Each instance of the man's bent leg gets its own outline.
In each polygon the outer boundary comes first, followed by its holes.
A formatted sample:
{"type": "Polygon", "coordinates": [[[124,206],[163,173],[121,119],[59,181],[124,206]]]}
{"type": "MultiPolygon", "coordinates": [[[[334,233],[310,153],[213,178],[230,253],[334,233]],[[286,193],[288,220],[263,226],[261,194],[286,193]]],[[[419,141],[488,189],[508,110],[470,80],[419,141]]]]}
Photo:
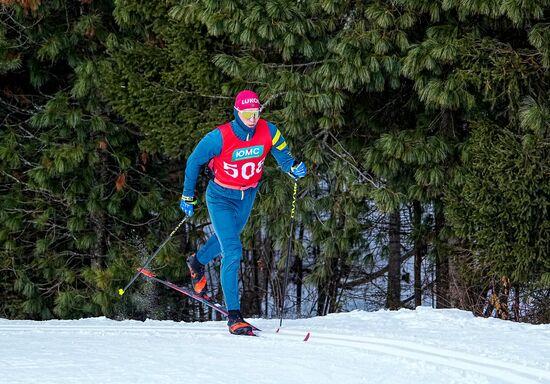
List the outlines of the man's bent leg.
{"type": "Polygon", "coordinates": [[[205,265],[221,254],[221,249],[219,241],[217,236],[214,232],[210,237],[204,245],[197,251],[196,256],[197,260],[202,264],[205,265]]]}

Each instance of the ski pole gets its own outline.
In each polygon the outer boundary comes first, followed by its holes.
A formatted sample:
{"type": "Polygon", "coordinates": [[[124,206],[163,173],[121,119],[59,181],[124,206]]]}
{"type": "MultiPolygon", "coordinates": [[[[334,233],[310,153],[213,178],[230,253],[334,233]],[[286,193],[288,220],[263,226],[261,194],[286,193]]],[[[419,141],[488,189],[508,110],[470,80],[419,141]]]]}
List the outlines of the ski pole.
{"type": "Polygon", "coordinates": [[[284,310],[284,304],[286,293],[286,289],[288,281],[289,268],[289,264],[291,253],[291,248],[294,229],[294,220],[296,204],[297,192],[297,185],[298,179],[292,175],[288,174],[294,179],[294,184],[292,205],[290,217],[291,222],[290,225],[290,231],[287,248],[287,257],[285,265],[285,269],[284,282],[282,289],[282,293],[280,314],[281,314],[279,327],[281,327],[283,318],[284,310]]]}
{"type": "MultiPolygon", "coordinates": [[[[176,227],[164,241],[156,250],[153,254],[149,257],[141,268],[146,269],[152,261],[164,246],[171,238],[177,231],[184,222],[189,218],[185,216],[176,227]]],[[[121,297],[125,292],[134,282],[141,273],[142,272],[138,271],[124,288],[119,288],[118,292],[121,297]]]]}

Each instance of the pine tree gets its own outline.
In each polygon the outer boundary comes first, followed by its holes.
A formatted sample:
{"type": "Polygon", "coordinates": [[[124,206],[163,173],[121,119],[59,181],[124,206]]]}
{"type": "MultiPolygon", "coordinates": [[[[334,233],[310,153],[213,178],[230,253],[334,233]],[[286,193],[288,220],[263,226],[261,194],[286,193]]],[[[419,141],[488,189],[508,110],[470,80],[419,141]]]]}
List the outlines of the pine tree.
{"type": "MultiPolygon", "coordinates": [[[[458,128],[458,149],[462,150],[463,167],[455,168],[445,189],[444,202],[450,207],[443,210],[453,219],[445,226],[457,230],[459,247],[455,247],[455,255],[446,254],[453,270],[453,261],[471,286],[460,289],[465,292],[470,288],[484,299],[484,293],[491,289],[488,281],[500,281],[504,259],[514,254],[498,240],[503,232],[515,238],[521,233],[530,233],[529,224],[494,216],[489,235],[482,235],[479,227],[467,225],[472,230],[465,237],[464,225],[501,203],[508,190],[507,186],[494,183],[483,201],[468,194],[464,188],[466,184],[476,191],[489,180],[499,180],[507,175],[507,170],[495,165],[500,156],[493,151],[496,145],[510,156],[521,156],[512,148],[517,148],[513,141],[508,141],[506,149],[498,143],[511,133],[530,136],[517,130],[519,126],[526,127],[526,100],[534,101],[533,117],[539,114],[535,125],[540,126],[540,114],[548,97],[548,37],[547,33],[548,1],[515,3],[503,1],[474,3],[461,1],[448,1],[441,4],[403,1],[403,5],[429,17],[438,26],[427,26],[424,40],[409,50],[403,61],[403,74],[414,82],[418,96],[428,109],[452,111],[454,126],[458,128]],[[484,158],[484,163],[471,161],[471,151],[484,158]],[[493,267],[476,269],[479,274],[475,274],[472,269],[475,264],[493,267]],[[482,263],[475,252],[483,253],[488,256],[482,263]],[[472,141],[477,139],[485,143],[483,149],[472,141]],[[483,172],[474,171],[477,166],[483,167],[483,172]],[[500,244],[500,252],[495,251],[495,244],[500,244]],[[493,280],[486,277],[495,272],[493,280]]],[[[530,192],[535,196],[544,192],[531,187],[530,192]]],[[[546,253],[542,233],[542,248],[535,252],[546,253]]],[[[537,276],[536,267],[530,270],[532,278],[537,276]]],[[[462,298],[472,304],[477,298],[462,298]]],[[[510,278],[512,271],[508,270],[503,278],[510,278]]],[[[527,173],[530,166],[526,163],[526,168],[523,172],[527,173]]],[[[518,253],[513,258],[525,258],[518,253]]],[[[519,280],[527,284],[525,277],[519,280]]]]}
{"type": "MultiPolygon", "coordinates": [[[[546,127],[542,132],[523,119],[526,131],[520,133],[509,129],[497,129],[492,122],[479,123],[474,126],[474,133],[468,143],[467,156],[464,160],[464,182],[449,194],[449,214],[458,235],[467,240],[473,258],[470,262],[470,270],[477,273],[470,277],[485,278],[488,283],[485,289],[494,291],[499,288],[501,276],[509,279],[512,285],[525,287],[530,291],[548,288],[549,280],[548,252],[550,241],[548,201],[548,152],[546,147],[549,142],[548,120],[534,119],[546,127]]],[[[528,115],[541,106],[532,105],[523,112],[528,115]]],[[[544,316],[535,321],[544,321],[544,316]]]]}
{"type": "Polygon", "coordinates": [[[0,77],[4,91],[2,95],[3,128],[0,134],[0,165],[2,185],[2,198],[0,204],[0,261],[3,269],[10,271],[0,279],[3,295],[9,300],[2,300],[1,311],[8,317],[43,319],[55,317],[66,318],[104,314],[113,316],[117,299],[116,288],[132,273],[131,267],[139,258],[135,256],[135,248],[129,243],[134,233],[156,244],[165,222],[174,219],[173,192],[160,184],[151,174],[160,174],[160,168],[151,162],[149,155],[139,149],[140,136],[110,113],[103,103],[99,83],[98,61],[105,55],[105,40],[111,26],[112,3],[108,1],[80,2],[61,1],[14,2],[4,6],[0,43],[0,77]]]}

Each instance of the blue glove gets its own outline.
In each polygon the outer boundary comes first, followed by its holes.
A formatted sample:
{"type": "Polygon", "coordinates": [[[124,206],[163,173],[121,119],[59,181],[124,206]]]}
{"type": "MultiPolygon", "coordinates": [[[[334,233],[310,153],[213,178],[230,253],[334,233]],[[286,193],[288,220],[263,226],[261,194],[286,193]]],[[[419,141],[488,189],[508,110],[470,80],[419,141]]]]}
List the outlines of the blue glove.
{"type": "Polygon", "coordinates": [[[305,176],[307,172],[307,169],[304,163],[295,161],[294,165],[291,167],[290,172],[292,175],[299,179],[305,176]]]}
{"type": "Polygon", "coordinates": [[[180,202],[180,209],[189,217],[193,216],[194,212],[194,208],[197,203],[197,202],[196,198],[192,197],[182,196],[180,202]]]}

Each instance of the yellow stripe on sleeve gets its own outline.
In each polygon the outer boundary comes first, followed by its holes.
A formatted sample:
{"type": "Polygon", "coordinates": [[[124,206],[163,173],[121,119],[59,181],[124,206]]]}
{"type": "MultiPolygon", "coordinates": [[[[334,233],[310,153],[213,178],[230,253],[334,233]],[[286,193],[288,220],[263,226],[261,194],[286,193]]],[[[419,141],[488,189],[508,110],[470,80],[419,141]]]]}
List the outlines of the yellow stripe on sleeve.
{"type": "Polygon", "coordinates": [[[281,135],[280,131],[278,130],[277,130],[275,135],[273,139],[272,140],[272,145],[275,145],[279,139],[281,135]]]}
{"type": "Polygon", "coordinates": [[[283,143],[276,147],[279,151],[280,150],[284,149],[287,145],[286,141],[283,141],[283,143]]]}

